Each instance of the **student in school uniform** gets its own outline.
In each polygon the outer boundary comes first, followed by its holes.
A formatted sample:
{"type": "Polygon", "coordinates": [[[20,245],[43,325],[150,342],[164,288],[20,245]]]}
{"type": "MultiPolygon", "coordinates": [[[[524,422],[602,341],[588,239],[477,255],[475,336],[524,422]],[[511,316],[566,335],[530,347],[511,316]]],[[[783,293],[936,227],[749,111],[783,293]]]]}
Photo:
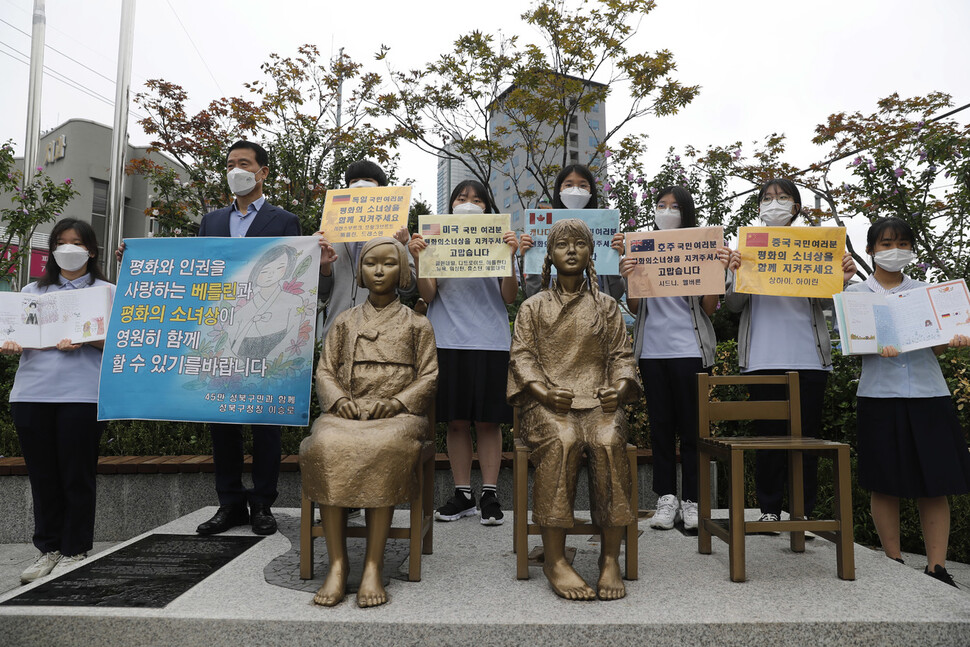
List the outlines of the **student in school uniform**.
{"type": "MultiPolygon", "coordinates": [[[[599,198],[595,179],[591,171],[585,165],[573,164],[563,168],[554,180],[553,198],[551,205],[551,209],[599,209],[599,198]]],[[[598,288],[618,301],[622,298],[624,291],[624,282],[620,276],[600,275],[598,279],[598,288]]],[[[525,278],[523,288],[526,299],[541,291],[541,275],[535,274],[525,278]]],[[[530,235],[524,234],[520,241],[520,252],[523,256],[535,244],[530,235]]],[[[617,233],[610,245],[620,254],[624,253],[623,233],[617,233]]]]}
{"type": "MultiPolygon", "coordinates": [[[[363,304],[367,299],[369,294],[366,287],[361,287],[358,277],[359,255],[366,241],[343,243],[330,243],[326,238],[328,232],[322,232],[323,238],[321,242],[321,265],[319,285],[319,297],[326,309],[322,327],[318,332],[319,338],[324,340],[337,316],[355,306],[363,304]]],[[[345,188],[380,187],[387,186],[389,181],[383,169],[374,162],[364,159],[350,164],[344,174],[345,188]]],[[[407,297],[414,293],[416,283],[413,260],[409,258],[409,268],[411,275],[410,288],[398,290],[399,297],[407,297]]],[[[402,226],[393,237],[406,246],[410,237],[406,226],[402,226]]]]}
{"type": "MultiPolygon", "coordinates": [[[[418,291],[428,306],[427,315],[433,326],[437,346],[439,374],[436,406],[437,420],[448,423],[447,448],[456,489],[453,496],[434,513],[437,521],[453,521],[479,513],[481,525],[502,525],[504,517],[497,495],[497,483],[501,458],[502,438],[499,424],[512,422],[512,412],[505,397],[511,339],[509,319],[506,304],[514,302],[518,291],[518,279],[514,271],[505,278],[422,278],[418,270],[418,291]],[[471,432],[473,423],[484,488],[477,508],[470,481],[473,447],[471,432]]],[[[455,186],[449,203],[453,214],[497,213],[485,187],[477,181],[467,180],[455,186]]],[[[414,234],[408,246],[417,266],[420,253],[427,247],[427,242],[418,234],[414,234]]],[[[518,245],[514,232],[504,232],[503,240],[512,248],[513,257],[518,245]]]]}
{"type": "MultiPolygon", "coordinates": [[[[900,498],[916,498],[927,559],[924,573],[952,586],[956,586],[945,567],[950,525],[950,513],[947,496],[970,493],[970,452],[937,358],[948,347],[970,346],[970,337],[956,334],[948,344],[901,353],[892,346],[884,347],[880,355],[863,355],[862,371],[857,390],[858,458],[859,484],[871,492],[871,514],[885,554],[902,563],[900,540],[900,498]]],[[[909,225],[899,218],[881,218],[873,223],[867,234],[867,253],[874,258],[874,271],[864,282],[851,285],[845,291],[893,294],[927,285],[906,275],[902,270],[914,260],[914,235],[909,225]]]]}
{"type": "MultiPolygon", "coordinates": [[[[817,298],[753,295],[735,292],[734,274],[741,265],[741,255],[736,250],[731,253],[725,303],[730,310],[741,313],[738,336],[738,358],[742,373],[757,375],[774,375],[798,371],[802,418],[802,431],[805,436],[819,436],[825,389],[832,368],[831,345],[827,324],[822,309],[822,300],[817,298]]],[[[780,521],[787,470],[787,459],[783,452],[756,452],[755,492],[762,513],[759,521],[780,521]]],[[[799,190],[791,180],[775,178],[765,183],[758,193],[759,216],[765,226],[790,226],[800,213],[802,206],[799,190]]],[[[807,518],[814,509],[817,493],[817,457],[804,456],[804,510],[807,518]]],[[[753,385],[748,389],[753,400],[783,399],[783,388],[777,385],[753,385]]],[[[784,421],[754,421],[757,435],[782,435],[787,432],[784,421]]],[[[845,253],[842,260],[843,279],[846,283],[857,271],[850,253],[845,253]]]]}
{"type": "MultiPolygon", "coordinates": [[[[34,522],[33,544],[42,554],[21,574],[21,583],[28,583],[49,574],[62,572],[86,558],[93,545],[96,497],[96,474],[100,439],[106,424],[97,420],[97,407],[103,340],[72,344],[70,339],[63,339],[52,348],[26,350],[13,340],[4,342],[0,351],[6,355],[20,355],[20,362],[10,394],[11,413],[27,467],[33,504],[34,522]]],[[[49,259],[43,277],[23,288],[22,293],[34,295],[107,286],[113,299],[114,285],[107,282],[100,268],[96,235],[89,223],[71,218],[65,218],[56,223],[49,236],[49,259]]]]}
{"type": "MultiPolygon", "coordinates": [[[[697,373],[707,371],[714,363],[716,340],[711,318],[721,297],[715,295],[685,297],[627,298],[628,309],[636,314],[634,329],[634,356],[638,361],[648,412],[654,463],[653,488],[658,497],[657,509],[650,521],[651,528],[670,530],[678,520],[683,520],[684,529],[696,529],[698,521],[697,396],[697,373]],[[678,436],[681,458],[681,498],[677,498],[676,453],[678,436]]],[[[655,227],[661,230],[697,227],[694,200],[685,188],[673,185],[659,192],[655,212],[655,227]]],[[[637,265],[631,257],[621,260],[621,274],[627,279],[637,265]]],[[[721,247],[716,253],[726,268],[731,251],[721,247]]]]}

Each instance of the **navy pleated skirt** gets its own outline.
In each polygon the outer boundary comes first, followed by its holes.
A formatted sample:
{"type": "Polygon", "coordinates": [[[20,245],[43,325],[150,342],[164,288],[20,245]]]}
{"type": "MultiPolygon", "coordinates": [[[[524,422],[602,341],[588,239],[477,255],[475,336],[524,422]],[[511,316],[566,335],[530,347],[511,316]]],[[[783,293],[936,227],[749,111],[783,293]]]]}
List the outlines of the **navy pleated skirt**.
{"type": "Polygon", "coordinates": [[[860,486],[873,492],[905,498],[932,497],[970,493],[970,455],[965,434],[957,418],[952,398],[945,396],[930,398],[857,398],[858,428],[858,473],[860,486]]]}
{"type": "Polygon", "coordinates": [[[506,388],[508,376],[509,351],[443,349],[437,350],[438,366],[438,385],[436,405],[437,422],[449,422],[453,420],[465,420],[495,423],[512,423],[512,410],[506,399],[506,388]]]}

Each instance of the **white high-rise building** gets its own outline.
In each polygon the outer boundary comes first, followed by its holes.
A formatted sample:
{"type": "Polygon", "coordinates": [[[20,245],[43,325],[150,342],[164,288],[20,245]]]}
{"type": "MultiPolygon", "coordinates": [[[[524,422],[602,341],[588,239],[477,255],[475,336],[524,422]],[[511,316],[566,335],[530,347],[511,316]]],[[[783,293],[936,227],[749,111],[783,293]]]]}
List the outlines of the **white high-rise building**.
{"type": "MultiPolygon", "coordinates": [[[[605,100],[592,105],[588,112],[579,112],[572,117],[568,126],[565,144],[565,156],[562,146],[541,146],[540,140],[551,141],[561,135],[550,126],[541,128],[537,138],[540,142],[539,150],[533,153],[534,159],[527,160],[526,145],[521,135],[513,129],[502,135],[504,145],[512,145],[516,147],[511,159],[493,173],[490,184],[499,212],[512,214],[513,227],[524,215],[524,210],[534,207],[539,201],[551,201],[554,175],[545,179],[545,185],[528,172],[527,168],[560,167],[571,164],[582,164],[588,166],[602,166],[604,160],[597,157],[597,149],[606,133],[606,111],[605,100]]],[[[498,137],[496,130],[503,126],[509,127],[509,118],[501,109],[503,99],[514,89],[513,85],[497,98],[493,105],[490,123],[493,137],[498,137]]],[[[607,86],[591,81],[585,81],[585,85],[603,89],[607,86]]],[[[567,77],[576,81],[584,81],[574,77],[567,77]]]]}
{"type": "MultiPolygon", "coordinates": [[[[437,173],[437,214],[447,214],[451,212],[449,201],[452,190],[460,182],[470,179],[476,179],[474,175],[461,161],[451,158],[443,158],[439,157],[437,173]]],[[[448,145],[445,150],[452,150],[448,145]]]]}

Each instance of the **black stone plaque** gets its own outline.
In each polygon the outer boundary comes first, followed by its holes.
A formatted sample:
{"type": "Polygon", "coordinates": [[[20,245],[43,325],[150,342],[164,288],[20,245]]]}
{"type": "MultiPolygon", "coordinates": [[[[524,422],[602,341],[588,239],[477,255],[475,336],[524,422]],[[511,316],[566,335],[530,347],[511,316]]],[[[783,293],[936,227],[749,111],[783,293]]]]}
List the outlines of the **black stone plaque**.
{"type": "Polygon", "coordinates": [[[133,607],[162,608],[257,543],[263,537],[247,536],[213,536],[154,534],[104,556],[96,557],[76,569],[6,601],[3,605],[48,606],[133,607]]]}

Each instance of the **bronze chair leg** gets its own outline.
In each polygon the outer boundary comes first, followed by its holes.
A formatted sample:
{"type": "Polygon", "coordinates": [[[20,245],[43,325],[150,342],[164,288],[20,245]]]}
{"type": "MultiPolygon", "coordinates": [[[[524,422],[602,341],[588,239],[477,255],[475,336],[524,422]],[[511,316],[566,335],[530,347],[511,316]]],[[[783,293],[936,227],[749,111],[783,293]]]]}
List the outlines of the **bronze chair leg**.
{"type": "Polygon", "coordinates": [[[855,580],[854,555],[854,536],[852,512],[849,447],[844,445],[836,449],[834,471],[835,469],[835,502],[839,523],[837,547],[837,571],[840,578],[846,580],[855,580]]]}
{"type": "Polygon", "coordinates": [[[712,506],[710,498],[710,482],[711,456],[699,443],[698,450],[698,459],[699,463],[698,476],[699,487],[698,502],[698,552],[702,554],[712,554],[712,536],[704,521],[711,520],[712,506]]]}
{"type": "Polygon", "coordinates": [[[513,461],[514,499],[513,522],[514,544],[516,559],[516,579],[529,579],[528,557],[528,461],[526,448],[520,445],[516,445],[513,461]]]}
{"type": "Polygon", "coordinates": [[[305,580],[313,578],[313,541],[312,530],[314,510],[314,503],[303,493],[301,499],[300,545],[300,578],[305,580]]]}
{"type": "Polygon", "coordinates": [[[632,484],[631,491],[631,505],[634,515],[634,520],[626,529],[625,578],[629,580],[638,580],[638,539],[639,535],[638,516],[638,487],[639,483],[637,465],[637,450],[635,446],[629,445],[627,450],[632,484]]]}
{"type": "Polygon", "coordinates": [[[434,523],[433,519],[434,497],[434,483],[435,463],[434,454],[431,455],[421,468],[424,470],[424,481],[421,495],[423,498],[423,507],[421,523],[421,531],[423,538],[422,552],[425,554],[433,554],[433,535],[434,523]]]}
{"type": "Polygon", "coordinates": [[[732,581],[739,582],[745,581],[745,545],[744,492],[744,458],[743,451],[737,448],[732,448],[730,456],[730,493],[729,516],[729,568],[732,581]]]}

